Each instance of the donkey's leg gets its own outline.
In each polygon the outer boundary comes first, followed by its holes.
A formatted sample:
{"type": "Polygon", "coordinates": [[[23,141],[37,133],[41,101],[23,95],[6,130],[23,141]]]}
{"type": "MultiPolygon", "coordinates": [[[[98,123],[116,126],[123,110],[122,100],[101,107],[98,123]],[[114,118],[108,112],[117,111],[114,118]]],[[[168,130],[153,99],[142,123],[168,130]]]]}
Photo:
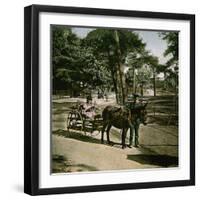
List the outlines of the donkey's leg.
{"type": "Polygon", "coordinates": [[[130,126],[130,130],[129,143],[129,147],[131,148],[132,147],[133,139],[134,130],[134,126],[131,122],[129,125],[130,126]]]}
{"type": "Polygon", "coordinates": [[[125,142],[126,138],[127,129],[123,128],[122,133],[122,148],[123,150],[126,146],[125,142]]]}
{"type": "Polygon", "coordinates": [[[103,126],[101,133],[101,143],[104,143],[104,132],[107,125],[107,123],[104,123],[103,126]]]}
{"type": "Polygon", "coordinates": [[[107,141],[109,145],[110,143],[110,141],[109,132],[112,126],[112,125],[109,124],[107,127],[107,132],[106,130],[107,134],[107,141]]]}
{"type": "Polygon", "coordinates": [[[134,144],[135,142],[134,146],[137,147],[138,147],[139,143],[139,126],[137,123],[135,126],[135,137],[134,144]]]}

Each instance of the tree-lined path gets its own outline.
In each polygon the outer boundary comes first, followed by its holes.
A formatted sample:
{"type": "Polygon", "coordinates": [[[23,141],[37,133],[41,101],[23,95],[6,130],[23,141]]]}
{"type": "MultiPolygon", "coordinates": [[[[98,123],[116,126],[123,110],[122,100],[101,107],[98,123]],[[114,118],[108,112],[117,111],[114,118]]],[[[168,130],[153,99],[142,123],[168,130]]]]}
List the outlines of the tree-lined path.
{"type": "Polygon", "coordinates": [[[143,31],[143,35],[153,35],[155,39],[142,37],[141,31],[137,31],[125,29],[83,28],[72,28],[65,26],[54,25],[51,27],[52,35],[52,44],[51,48],[52,62],[52,85],[53,89],[52,106],[52,147],[53,171],[58,172],[108,170],[112,170],[162,167],[174,167],[178,166],[178,101],[178,74],[179,70],[178,53],[178,32],[163,32],[143,31]],[[121,137],[120,130],[115,128],[111,128],[111,135],[112,145],[100,144],[100,134],[97,130],[91,134],[73,130],[67,130],[66,121],[71,108],[79,103],[86,103],[86,97],[91,96],[93,102],[98,109],[100,114],[107,105],[118,106],[124,106],[136,93],[139,95],[138,99],[148,101],[147,109],[148,115],[148,122],[147,126],[140,125],[139,134],[139,148],[131,148],[121,149],[121,137]],[[154,46],[154,50],[162,51],[158,41],[161,41],[165,48],[162,52],[162,57],[150,48],[149,42],[154,46]]]}

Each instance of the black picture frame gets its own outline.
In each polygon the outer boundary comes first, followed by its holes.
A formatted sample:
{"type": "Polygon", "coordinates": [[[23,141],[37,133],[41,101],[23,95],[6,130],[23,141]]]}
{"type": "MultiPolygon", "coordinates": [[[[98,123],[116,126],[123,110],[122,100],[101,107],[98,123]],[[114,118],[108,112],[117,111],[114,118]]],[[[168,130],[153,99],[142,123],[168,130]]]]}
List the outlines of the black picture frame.
{"type": "Polygon", "coordinates": [[[24,14],[24,91],[24,165],[24,192],[31,195],[59,194],[64,193],[91,192],[101,191],[120,190],[165,187],[195,185],[195,15],[187,14],[182,14],[168,13],[135,11],[102,9],[93,8],[71,7],[52,6],[40,5],[32,5],[24,8],[24,14]],[[167,181],[155,182],[133,183],[83,186],[73,187],[39,188],[39,15],[41,12],[56,13],[69,13],[84,14],[108,16],[113,16],[149,18],[158,19],[183,20],[189,21],[190,25],[190,178],[187,180],[167,181]]]}

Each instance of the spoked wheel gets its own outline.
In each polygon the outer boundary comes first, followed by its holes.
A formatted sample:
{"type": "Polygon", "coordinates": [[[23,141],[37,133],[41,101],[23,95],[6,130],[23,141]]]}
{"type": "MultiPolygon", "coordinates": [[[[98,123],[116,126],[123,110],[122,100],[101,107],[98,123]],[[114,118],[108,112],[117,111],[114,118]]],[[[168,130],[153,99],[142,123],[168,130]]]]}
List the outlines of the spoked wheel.
{"type": "Polygon", "coordinates": [[[70,111],[67,118],[67,130],[73,129],[83,131],[84,129],[84,123],[83,118],[80,112],[78,111],[77,111],[73,110],[75,111],[70,111]]]}

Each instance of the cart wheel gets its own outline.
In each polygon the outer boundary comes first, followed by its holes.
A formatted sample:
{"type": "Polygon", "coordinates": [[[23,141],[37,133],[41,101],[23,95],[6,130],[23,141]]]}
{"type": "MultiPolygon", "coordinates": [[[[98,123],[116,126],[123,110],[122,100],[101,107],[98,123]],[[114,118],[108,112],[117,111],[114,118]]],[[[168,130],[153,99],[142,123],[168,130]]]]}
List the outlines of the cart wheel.
{"type": "Polygon", "coordinates": [[[71,116],[70,118],[71,114],[71,111],[68,115],[66,122],[67,127],[67,131],[69,131],[71,126],[71,116]]]}
{"type": "Polygon", "coordinates": [[[81,113],[79,111],[75,111],[77,116],[77,119],[81,121],[81,124],[80,131],[84,131],[85,133],[84,128],[84,120],[81,113]]]}
{"type": "Polygon", "coordinates": [[[80,112],[76,111],[72,111],[68,114],[67,121],[67,129],[69,132],[69,129],[80,129],[78,130],[83,131],[83,125],[84,127],[83,118],[80,112]]]}

